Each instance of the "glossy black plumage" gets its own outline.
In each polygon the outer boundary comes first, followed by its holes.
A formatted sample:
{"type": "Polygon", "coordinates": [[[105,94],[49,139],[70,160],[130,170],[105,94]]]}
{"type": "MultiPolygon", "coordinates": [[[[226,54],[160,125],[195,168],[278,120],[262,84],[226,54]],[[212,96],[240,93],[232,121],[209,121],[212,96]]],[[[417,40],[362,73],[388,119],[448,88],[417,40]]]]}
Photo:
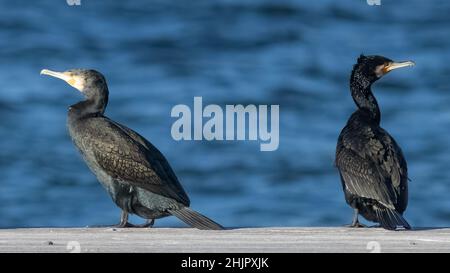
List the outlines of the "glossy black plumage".
{"type": "Polygon", "coordinates": [[[91,170],[110,195],[117,206],[122,208],[121,227],[133,226],[127,222],[129,212],[149,220],[147,226],[152,226],[155,219],[171,215],[176,216],[190,225],[202,229],[223,229],[220,225],[189,208],[190,200],[169,164],[161,152],[143,137],[131,129],[104,116],[104,112],[108,101],[108,89],[105,78],[99,72],[92,70],[72,70],[62,73],[45,70],[41,73],[61,78],[80,91],[86,96],[85,100],[73,105],[69,108],[67,124],[71,138],[91,170]]]}
{"type": "Polygon", "coordinates": [[[399,227],[410,229],[410,226],[402,216],[408,204],[408,175],[407,164],[402,151],[392,136],[380,126],[381,114],[376,100],[371,90],[372,83],[373,83],[391,70],[401,67],[413,65],[413,62],[395,63],[389,59],[379,56],[361,56],[354,66],[350,80],[350,87],[352,96],[358,108],[351,116],[339,136],[336,151],[336,165],[339,171],[346,201],[355,211],[352,227],[360,226],[357,218],[358,214],[370,221],[377,222],[384,228],[393,230],[399,227]]]}

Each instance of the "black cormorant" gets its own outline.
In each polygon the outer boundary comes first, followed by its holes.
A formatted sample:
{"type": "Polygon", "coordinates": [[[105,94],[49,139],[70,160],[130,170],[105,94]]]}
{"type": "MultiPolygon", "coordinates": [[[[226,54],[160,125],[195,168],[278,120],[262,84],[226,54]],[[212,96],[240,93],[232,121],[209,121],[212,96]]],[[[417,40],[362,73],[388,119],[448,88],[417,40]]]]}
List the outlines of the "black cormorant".
{"type": "Polygon", "coordinates": [[[71,138],[89,167],[112,198],[116,205],[122,209],[121,220],[117,227],[128,227],[133,226],[128,221],[128,213],[135,214],[147,220],[146,224],[140,226],[152,226],[155,219],[167,216],[174,215],[186,223],[199,229],[223,229],[223,227],[208,218],[189,208],[190,202],[188,197],[169,164],[161,152],[143,137],[134,131],[110,119],[104,115],[109,93],[105,78],[102,74],[94,70],[75,69],[64,72],[56,72],[44,69],[41,73],[61,79],[81,92],[87,98],[71,106],[68,111],[68,127],[71,138]]]}
{"type": "Polygon", "coordinates": [[[387,73],[395,69],[415,65],[412,61],[396,62],[381,56],[365,56],[361,55],[354,66],[351,74],[350,83],[351,95],[358,108],[351,116],[339,136],[336,151],[336,165],[339,171],[346,201],[354,210],[354,216],[351,227],[358,227],[363,226],[358,221],[358,213],[370,221],[377,222],[385,229],[394,230],[400,227],[410,230],[410,225],[402,216],[407,206],[408,200],[408,181],[407,164],[400,148],[392,136],[380,126],[380,110],[377,102],[371,90],[371,85],[387,73]]]}

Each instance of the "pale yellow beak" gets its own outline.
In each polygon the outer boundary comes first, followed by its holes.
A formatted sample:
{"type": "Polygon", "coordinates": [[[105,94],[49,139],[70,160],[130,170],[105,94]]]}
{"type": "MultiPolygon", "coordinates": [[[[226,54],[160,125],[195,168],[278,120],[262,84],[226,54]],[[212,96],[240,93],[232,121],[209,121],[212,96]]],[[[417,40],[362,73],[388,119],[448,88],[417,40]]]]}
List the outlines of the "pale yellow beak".
{"type": "Polygon", "coordinates": [[[402,62],[392,62],[388,64],[383,68],[383,72],[386,73],[390,72],[391,71],[396,69],[405,67],[414,66],[415,64],[415,62],[411,61],[406,61],[402,62]]]}
{"type": "Polygon", "coordinates": [[[53,71],[46,69],[42,69],[40,73],[42,75],[47,75],[61,79],[67,82],[70,81],[71,78],[70,75],[67,74],[63,72],[59,72],[53,71]]]}
{"type": "Polygon", "coordinates": [[[58,78],[65,81],[66,82],[73,87],[79,90],[80,91],[82,91],[84,86],[83,87],[82,81],[80,81],[79,77],[74,77],[71,73],[67,72],[60,72],[52,71],[47,69],[43,69],[40,73],[42,75],[47,75],[58,78]]]}

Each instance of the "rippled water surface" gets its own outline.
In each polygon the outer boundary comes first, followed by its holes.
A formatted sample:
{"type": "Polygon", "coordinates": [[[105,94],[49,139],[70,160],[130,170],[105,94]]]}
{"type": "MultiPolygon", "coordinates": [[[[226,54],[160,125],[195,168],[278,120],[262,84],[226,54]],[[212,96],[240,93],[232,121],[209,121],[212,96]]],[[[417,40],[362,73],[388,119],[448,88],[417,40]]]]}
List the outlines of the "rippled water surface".
{"type": "MultiPolygon", "coordinates": [[[[118,222],[119,211],[85,165],[71,143],[65,125],[67,107],[81,99],[80,95],[61,81],[39,76],[41,68],[63,70],[79,67],[95,68],[104,73],[109,83],[110,99],[106,115],[142,133],[165,154],[191,198],[193,207],[227,226],[331,226],[349,223],[352,210],[345,204],[337,171],[333,166],[335,146],[338,134],[355,107],[348,91],[348,80],[352,65],[360,53],[379,54],[398,60],[411,59],[417,62],[417,67],[391,73],[374,86],[382,111],[382,124],[399,142],[410,165],[410,204],[405,217],[415,226],[450,226],[450,149],[448,137],[450,133],[450,1],[382,1],[381,7],[370,7],[363,1],[241,1],[230,0],[208,1],[83,1],[80,7],[70,7],[63,1],[2,1],[0,12],[0,227],[35,226],[82,226],[118,222]],[[257,142],[177,142],[171,138],[170,129],[174,119],[170,117],[171,108],[177,104],[192,105],[194,96],[202,96],[204,104],[280,104],[280,148],[274,152],[260,152],[257,142]]],[[[156,226],[182,226],[172,217],[157,222],[156,226]]]]}

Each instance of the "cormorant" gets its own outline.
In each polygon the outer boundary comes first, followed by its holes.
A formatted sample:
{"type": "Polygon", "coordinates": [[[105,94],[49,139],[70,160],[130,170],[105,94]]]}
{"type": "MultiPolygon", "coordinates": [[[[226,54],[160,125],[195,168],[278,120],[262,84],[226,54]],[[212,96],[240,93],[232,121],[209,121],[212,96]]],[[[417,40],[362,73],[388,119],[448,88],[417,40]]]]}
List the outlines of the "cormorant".
{"type": "Polygon", "coordinates": [[[370,221],[377,222],[385,229],[394,230],[400,227],[410,230],[410,224],[402,217],[408,202],[408,182],[407,163],[400,148],[392,136],[380,126],[380,109],[371,89],[373,83],[389,72],[395,69],[415,65],[412,61],[396,62],[381,56],[367,56],[361,55],[354,66],[350,79],[350,88],[353,99],[358,108],[351,116],[339,136],[337,145],[335,162],[339,171],[346,201],[354,210],[354,215],[351,227],[362,227],[358,220],[358,213],[370,221]]]}
{"type": "Polygon", "coordinates": [[[128,223],[128,213],[135,214],[148,220],[142,227],[152,227],[155,219],[167,216],[174,215],[189,225],[201,229],[223,229],[223,227],[199,213],[189,208],[190,200],[169,164],[161,152],[143,137],[131,129],[112,120],[104,115],[109,93],[106,81],[103,75],[95,70],[75,69],[62,72],[57,72],[44,69],[40,73],[61,79],[65,81],[84,95],[86,99],[69,107],[67,124],[71,138],[83,157],[90,169],[110,195],[115,203],[122,211],[119,227],[130,227],[135,225],[128,223]]]}

